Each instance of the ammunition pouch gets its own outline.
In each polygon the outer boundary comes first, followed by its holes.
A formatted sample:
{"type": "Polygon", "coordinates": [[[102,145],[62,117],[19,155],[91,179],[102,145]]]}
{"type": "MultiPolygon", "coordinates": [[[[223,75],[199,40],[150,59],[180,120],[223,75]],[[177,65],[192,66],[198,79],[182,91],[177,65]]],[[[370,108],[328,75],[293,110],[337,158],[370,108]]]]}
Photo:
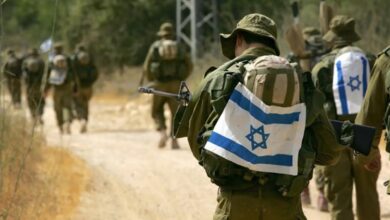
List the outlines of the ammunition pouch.
{"type": "Polygon", "coordinates": [[[205,169],[206,173],[213,183],[217,185],[226,189],[237,190],[246,189],[252,187],[256,185],[256,183],[252,181],[248,178],[248,180],[244,179],[245,174],[251,172],[247,169],[233,163],[223,158],[218,156],[211,152],[203,148],[201,151],[199,164],[205,169]]]}
{"type": "Polygon", "coordinates": [[[302,192],[309,182],[312,177],[312,173],[314,166],[316,155],[315,149],[312,147],[316,145],[315,144],[314,132],[308,127],[305,131],[302,146],[299,152],[298,167],[298,172],[297,176],[285,175],[277,175],[275,182],[275,185],[282,196],[289,197],[293,197],[297,196],[302,192]]]}

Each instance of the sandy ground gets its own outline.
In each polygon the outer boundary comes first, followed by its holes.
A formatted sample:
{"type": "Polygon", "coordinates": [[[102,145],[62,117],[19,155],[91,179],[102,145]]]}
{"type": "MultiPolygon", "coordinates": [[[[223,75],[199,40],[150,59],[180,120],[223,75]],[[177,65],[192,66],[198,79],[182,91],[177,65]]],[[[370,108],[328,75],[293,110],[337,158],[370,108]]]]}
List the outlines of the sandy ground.
{"type": "MultiPolygon", "coordinates": [[[[108,101],[104,99],[96,99],[92,102],[91,111],[91,121],[88,134],[78,134],[79,125],[76,121],[72,126],[73,134],[61,136],[55,126],[54,115],[51,104],[47,106],[45,116],[45,130],[49,144],[55,146],[63,146],[84,160],[89,167],[92,179],[88,185],[87,190],[82,196],[81,203],[71,219],[82,220],[107,220],[123,220],[127,219],[156,220],[194,219],[198,220],[211,219],[216,203],[217,188],[209,180],[203,170],[194,159],[185,140],[180,140],[181,149],[173,151],[168,148],[160,150],[155,146],[159,136],[153,131],[149,116],[148,97],[143,96],[124,105],[122,101],[108,101]]],[[[385,189],[382,185],[386,178],[390,176],[390,166],[387,156],[383,156],[383,169],[378,184],[379,192],[381,196],[381,205],[383,220],[390,216],[390,197],[385,196],[385,189]]],[[[308,218],[317,220],[330,219],[328,214],[317,211],[315,207],[306,207],[304,210],[308,218]]],[[[312,200],[314,203],[316,196],[314,186],[311,184],[312,200]]]]}

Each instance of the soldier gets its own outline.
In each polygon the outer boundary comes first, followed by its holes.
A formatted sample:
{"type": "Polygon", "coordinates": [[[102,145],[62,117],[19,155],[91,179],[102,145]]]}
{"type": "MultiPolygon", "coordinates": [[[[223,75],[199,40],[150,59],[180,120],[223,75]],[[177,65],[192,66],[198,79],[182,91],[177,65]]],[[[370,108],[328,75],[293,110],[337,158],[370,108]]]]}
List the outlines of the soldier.
{"type": "MultiPolygon", "coordinates": [[[[155,89],[173,93],[178,91],[180,86],[180,82],[186,79],[190,74],[192,70],[192,63],[188,54],[183,47],[174,40],[174,29],[172,23],[163,23],[160,28],[159,32],[157,34],[160,38],[160,40],[154,42],[150,48],[144,63],[144,73],[149,81],[153,83],[151,87],[155,88],[155,89]]],[[[157,129],[160,133],[160,139],[158,145],[159,148],[163,148],[166,144],[168,137],[166,130],[166,120],[164,114],[164,105],[168,104],[172,117],[178,107],[178,103],[174,100],[164,97],[154,96],[152,103],[152,118],[154,119],[157,129]]],[[[173,137],[171,147],[178,150],[179,146],[177,140],[173,137]]]]}
{"type": "MultiPolygon", "coordinates": [[[[351,45],[361,39],[354,29],[355,23],[354,19],[346,16],[336,16],[331,20],[330,29],[323,38],[327,44],[331,46],[332,50],[329,54],[325,55],[317,65],[313,68],[313,80],[317,88],[325,94],[326,100],[324,108],[329,118],[344,121],[348,120],[353,122],[360,109],[366,90],[369,77],[369,61],[364,52],[360,49],[351,45]]],[[[379,205],[376,194],[376,181],[378,177],[378,172],[370,172],[363,168],[363,166],[355,161],[353,153],[351,149],[345,149],[342,153],[339,161],[336,165],[318,168],[318,172],[322,173],[325,195],[328,201],[332,219],[339,219],[341,220],[354,219],[352,207],[352,196],[353,182],[355,183],[357,198],[357,208],[358,219],[379,219],[379,205]],[[367,191],[373,194],[370,196],[361,196],[367,195],[367,191]]]]}
{"type": "MultiPolygon", "coordinates": [[[[285,59],[278,57],[279,51],[276,41],[277,29],[273,20],[261,14],[249,14],[239,21],[236,28],[231,34],[221,34],[222,53],[231,60],[216,69],[210,69],[194,94],[188,106],[179,108],[175,117],[174,130],[177,137],[187,137],[193,154],[206,171],[212,182],[219,186],[219,190],[217,199],[218,205],[213,219],[284,219],[305,219],[302,209],[300,198],[300,194],[307,185],[312,173],[314,163],[325,165],[335,163],[339,155],[340,148],[329,122],[321,106],[324,98],[320,92],[314,89],[309,76],[305,75],[305,81],[299,81],[298,72],[285,59]],[[257,108],[246,107],[251,100],[243,98],[238,107],[233,107],[234,114],[222,116],[227,109],[233,99],[239,96],[236,89],[240,83],[244,83],[248,90],[258,97],[268,106],[279,108],[288,106],[292,103],[300,103],[299,97],[305,97],[307,116],[306,120],[299,119],[298,123],[303,123],[304,138],[299,140],[298,145],[302,147],[299,152],[297,175],[292,175],[270,172],[261,172],[250,169],[244,165],[227,158],[232,154],[236,157],[252,157],[254,152],[260,147],[262,152],[268,148],[272,151],[274,146],[267,145],[267,140],[272,139],[271,134],[267,134],[265,126],[250,130],[250,134],[245,137],[240,137],[244,144],[246,138],[251,143],[243,149],[241,145],[224,138],[219,139],[217,129],[221,129],[228,133],[239,138],[241,130],[235,128],[250,128],[247,120],[241,117],[235,118],[239,108],[246,108],[258,112],[257,108]],[[210,147],[212,142],[224,147],[223,154],[218,154],[210,147]],[[219,126],[220,121],[228,123],[234,120],[233,126],[219,126]],[[303,84],[304,92],[293,85],[303,84]],[[259,136],[251,135],[252,131],[256,131],[259,136]],[[287,71],[292,74],[284,75],[287,71]]],[[[273,120],[271,114],[260,120],[273,120]]],[[[255,161],[262,160],[262,156],[251,158],[255,161]]],[[[284,139],[280,136],[273,137],[278,140],[284,139]]],[[[265,114],[260,112],[254,117],[265,114]]],[[[286,139],[294,138],[288,135],[286,139]]],[[[268,165],[263,165],[264,170],[268,165]]]]}
{"type": "Polygon", "coordinates": [[[5,77],[8,89],[11,97],[12,103],[15,108],[20,108],[21,106],[21,87],[22,65],[22,60],[17,57],[14,50],[10,49],[7,52],[8,58],[3,67],[3,73],[5,77]]]}
{"type": "Polygon", "coordinates": [[[89,53],[85,49],[84,45],[79,45],[76,50],[76,52],[73,57],[72,60],[75,75],[79,84],[78,90],[76,95],[74,98],[74,102],[77,115],[78,119],[81,120],[81,127],[80,132],[84,134],[87,130],[87,124],[89,116],[89,102],[92,96],[93,92],[93,85],[96,81],[98,77],[97,69],[89,53]]]}
{"type": "Polygon", "coordinates": [[[64,133],[71,134],[71,128],[72,116],[71,112],[72,108],[72,98],[74,91],[76,83],[75,77],[73,72],[70,58],[64,54],[62,44],[56,43],[54,46],[54,55],[52,61],[49,61],[47,74],[45,78],[46,82],[45,95],[51,87],[53,90],[53,95],[54,109],[56,113],[57,124],[58,124],[61,134],[64,133]]]}
{"type": "Polygon", "coordinates": [[[34,123],[38,123],[43,124],[42,116],[44,111],[45,102],[42,85],[43,81],[45,66],[43,59],[41,58],[37,49],[36,48],[32,48],[28,55],[25,58],[22,65],[23,73],[25,78],[26,88],[26,93],[27,101],[30,112],[33,119],[34,123]]]}
{"type": "MultiPolygon", "coordinates": [[[[390,143],[388,134],[390,126],[389,92],[390,84],[390,47],[388,47],[378,55],[378,57],[372,70],[372,77],[369,83],[366,95],[361,109],[356,118],[356,123],[371,126],[377,128],[376,137],[373,142],[373,146],[369,156],[365,157],[359,155],[357,159],[357,163],[373,173],[363,173],[360,178],[365,181],[363,188],[358,193],[357,189],[357,198],[359,199],[366,198],[367,203],[362,204],[357,207],[358,213],[363,209],[371,210],[369,211],[376,217],[371,219],[379,219],[380,212],[379,207],[378,194],[376,190],[376,182],[381,166],[381,161],[380,152],[378,148],[383,126],[384,123],[386,130],[386,141],[387,139],[386,151],[390,153],[390,143]]],[[[390,186],[387,181],[386,184],[388,188],[387,193],[390,194],[390,186]]]]}

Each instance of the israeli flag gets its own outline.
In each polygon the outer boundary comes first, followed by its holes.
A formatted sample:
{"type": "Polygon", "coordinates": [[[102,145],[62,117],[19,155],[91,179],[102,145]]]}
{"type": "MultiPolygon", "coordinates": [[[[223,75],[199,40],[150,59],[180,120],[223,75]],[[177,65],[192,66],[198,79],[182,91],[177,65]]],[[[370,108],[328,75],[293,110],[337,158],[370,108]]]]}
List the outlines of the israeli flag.
{"type": "Polygon", "coordinates": [[[238,84],[235,89],[230,98],[212,133],[205,146],[206,149],[234,163],[254,171],[293,175],[297,175],[298,169],[298,154],[301,146],[305,128],[306,116],[306,106],[302,103],[289,107],[268,106],[247,89],[244,85],[238,84]]]}
{"type": "Polygon", "coordinates": [[[43,42],[40,46],[40,48],[41,52],[46,53],[50,51],[52,47],[53,43],[53,42],[52,38],[49,38],[43,42]]]}
{"type": "Polygon", "coordinates": [[[333,83],[332,88],[337,111],[337,115],[342,115],[357,114],[360,110],[367,89],[368,83],[370,76],[370,69],[367,58],[362,52],[358,51],[350,51],[342,54],[337,57],[335,61],[333,75],[333,83]]]}

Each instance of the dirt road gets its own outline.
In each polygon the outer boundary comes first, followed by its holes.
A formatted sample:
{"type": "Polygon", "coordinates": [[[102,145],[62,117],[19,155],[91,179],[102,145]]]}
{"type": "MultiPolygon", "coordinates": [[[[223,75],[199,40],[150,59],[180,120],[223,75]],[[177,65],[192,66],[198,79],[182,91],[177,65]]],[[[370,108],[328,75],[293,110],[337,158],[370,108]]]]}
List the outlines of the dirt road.
{"type": "MultiPolygon", "coordinates": [[[[216,203],[217,188],[211,183],[193,157],[185,140],[179,140],[183,149],[173,151],[168,148],[160,150],[155,147],[158,137],[149,124],[147,98],[143,97],[125,105],[120,102],[109,102],[102,100],[97,100],[92,103],[91,112],[91,122],[88,134],[78,134],[79,125],[75,122],[72,127],[73,134],[60,136],[54,121],[54,114],[49,103],[46,109],[45,120],[45,131],[50,145],[65,147],[88,163],[92,178],[87,191],[82,196],[79,208],[72,219],[115,220],[139,219],[146,220],[173,220],[194,219],[198,220],[211,219],[216,203]]],[[[390,210],[390,197],[385,197],[383,184],[386,176],[390,177],[390,164],[384,159],[384,170],[378,183],[380,190],[383,216],[389,216],[390,210]]],[[[329,219],[328,214],[319,212],[313,207],[309,207],[304,209],[308,219],[329,219]]],[[[310,191],[315,192],[313,185],[310,191]]],[[[312,194],[313,202],[316,195],[312,194]]]]}

